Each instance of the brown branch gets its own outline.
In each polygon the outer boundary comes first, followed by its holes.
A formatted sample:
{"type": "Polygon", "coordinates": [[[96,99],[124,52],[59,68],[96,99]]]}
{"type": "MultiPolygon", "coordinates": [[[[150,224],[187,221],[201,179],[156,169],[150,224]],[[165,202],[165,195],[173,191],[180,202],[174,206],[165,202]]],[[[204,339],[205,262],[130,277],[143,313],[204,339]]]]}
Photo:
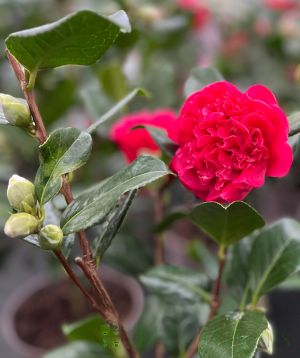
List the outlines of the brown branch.
{"type": "Polygon", "coordinates": [[[105,320],[112,326],[118,328],[119,335],[125,349],[130,357],[135,358],[139,358],[139,354],[137,353],[129,339],[127,334],[119,317],[119,315],[113,304],[109,295],[95,271],[90,268],[82,258],[79,257],[75,259],[76,264],[81,268],[85,275],[89,280],[92,286],[98,293],[101,298],[101,307],[105,320]]]}
{"type": "MultiPolygon", "coordinates": [[[[214,318],[217,313],[221,303],[220,297],[221,291],[222,280],[226,263],[227,257],[226,249],[222,248],[221,246],[218,253],[219,265],[218,274],[216,279],[213,285],[212,294],[213,298],[211,303],[209,316],[207,321],[206,324],[213,318],[214,318]]],[[[200,335],[198,335],[195,339],[190,345],[187,350],[184,357],[187,358],[193,358],[198,349],[199,344],[200,340],[200,335]]]]}
{"type": "MultiPolygon", "coordinates": [[[[89,280],[91,285],[98,294],[99,304],[91,294],[82,284],[61,252],[56,250],[54,253],[65,269],[71,279],[90,303],[108,323],[116,326],[119,330],[120,337],[127,352],[130,358],[140,358],[134,347],[133,347],[123,326],[120,320],[117,312],[107,292],[103,286],[101,281],[97,275],[95,260],[93,258],[88,240],[84,231],[79,231],[78,235],[83,255],[83,259],[77,259],[76,263],[81,267],[86,276],[89,280]]],[[[39,111],[33,91],[28,89],[25,71],[11,53],[6,48],[6,53],[11,66],[19,82],[25,98],[27,102],[35,125],[36,137],[41,144],[47,140],[48,136],[43,120],[39,111]]],[[[74,200],[71,188],[65,176],[63,176],[63,182],[61,191],[68,205],[74,200]]]]}

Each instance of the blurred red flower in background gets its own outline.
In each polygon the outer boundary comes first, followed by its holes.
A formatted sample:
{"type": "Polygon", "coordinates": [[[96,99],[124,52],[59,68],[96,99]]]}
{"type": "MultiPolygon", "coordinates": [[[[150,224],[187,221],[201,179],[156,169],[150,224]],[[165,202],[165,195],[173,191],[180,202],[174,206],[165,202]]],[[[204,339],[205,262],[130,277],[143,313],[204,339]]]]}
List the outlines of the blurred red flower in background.
{"type": "Polygon", "coordinates": [[[133,128],[142,125],[153,126],[165,130],[166,132],[171,123],[173,123],[176,117],[175,113],[169,109],[159,109],[153,113],[146,111],[135,113],[125,116],[112,126],[110,133],[110,137],[118,146],[124,155],[125,159],[129,162],[133,161],[141,154],[148,153],[152,155],[158,156],[162,153],[146,129],[142,128],[133,128]]]}

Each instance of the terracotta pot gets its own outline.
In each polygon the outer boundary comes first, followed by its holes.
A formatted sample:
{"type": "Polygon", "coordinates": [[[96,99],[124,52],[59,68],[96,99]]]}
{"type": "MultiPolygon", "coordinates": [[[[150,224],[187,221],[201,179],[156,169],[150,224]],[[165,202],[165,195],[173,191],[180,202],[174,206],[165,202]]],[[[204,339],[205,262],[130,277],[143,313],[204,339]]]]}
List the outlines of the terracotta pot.
{"type": "MultiPolygon", "coordinates": [[[[12,349],[23,358],[41,358],[45,352],[54,348],[64,343],[64,338],[60,330],[61,324],[73,322],[90,315],[95,314],[83,298],[79,291],[70,280],[62,279],[57,282],[51,280],[46,276],[37,276],[24,283],[12,294],[4,305],[1,317],[1,329],[4,337],[12,349]],[[37,342],[33,341],[30,337],[34,337],[37,342]],[[41,334],[42,339],[36,337],[41,334]],[[54,325],[53,320],[58,324],[54,325]],[[60,313],[62,317],[60,322],[60,313]]],[[[133,278],[118,272],[106,266],[101,266],[101,276],[105,286],[109,292],[112,298],[126,328],[131,330],[137,321],[142,311],[144,299],[142,288],[133,278]]]]}

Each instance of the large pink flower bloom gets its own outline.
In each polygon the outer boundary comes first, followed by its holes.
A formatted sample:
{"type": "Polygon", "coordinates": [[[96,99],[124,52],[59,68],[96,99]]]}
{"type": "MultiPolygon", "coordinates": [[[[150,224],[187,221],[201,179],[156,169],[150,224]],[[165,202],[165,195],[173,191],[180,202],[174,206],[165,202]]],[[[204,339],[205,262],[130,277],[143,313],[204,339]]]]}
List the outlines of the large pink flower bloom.
{"type": "Polygon", "coordinates": [[[179,117],[169,131],[169,136],[178,143],[179,147],[171,163],[171,167],[177,174],[182,183],[198,197],[206,201],[230,202],[243,199],[254,188],[258,188],[264,184],[265,176],[280,177],[285,176],[291,167],[292,159],[292,150],[287,142],[288,136],[288,122],[273,93],[261,85],[255,85],[251,87],[244,93],[240,92],[236,87],[225,81],[211,84],[190,96],[184,104],[179,117]]]}
{"type": "Polygon", "coordinates": [[[136,159],[140,154],[147,153],[158,156],[162,153],[146,129],[142,128],[133,129],[135,127],[145,125],[159,128],[165,130],[166,132],[171,123],[175,120],[176,116],[174,112],[168,109],[160,109],[153,113],[146,111],[131,114],[120,119],[112,128],[110,132],[110,137],[118,146],[123,153],[127,161],[130,162],[136,159]]]}

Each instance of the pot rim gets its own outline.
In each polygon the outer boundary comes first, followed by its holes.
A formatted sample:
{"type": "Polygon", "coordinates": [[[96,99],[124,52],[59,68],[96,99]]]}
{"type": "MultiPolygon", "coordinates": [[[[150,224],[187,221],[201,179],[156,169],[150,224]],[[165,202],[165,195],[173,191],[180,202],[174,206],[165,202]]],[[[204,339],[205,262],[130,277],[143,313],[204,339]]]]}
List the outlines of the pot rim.
{"type": "MultiPolygon", "coordinates": [[[[0,317],[0,329],[4,338],[10,347],[17,353],[28,358],[41,357],[46,351],[45,349],[37,347],[28,343],[20,338],[15,328],[15,320],[16,314],[20,306],[31,296],[37,291],[49,285],[53,280],[46,274],[38,274],[25,281],[14,290],[5,301],[1,310],[0,317]]],[[[128,330],[132,329],[140,316],[144,306],[144,295],[143,290],[138,282],[133,278],[106,265],[101,265],[100,273],[103,278],[104,286],[109,282],[119,285],[126,289],[129,293],[131,301],[130,309],[127,314],[126,318],[123,322],[126,329],[128,330]]],[[[59,279],[64,281],[68,276],[59,279]]]]}

